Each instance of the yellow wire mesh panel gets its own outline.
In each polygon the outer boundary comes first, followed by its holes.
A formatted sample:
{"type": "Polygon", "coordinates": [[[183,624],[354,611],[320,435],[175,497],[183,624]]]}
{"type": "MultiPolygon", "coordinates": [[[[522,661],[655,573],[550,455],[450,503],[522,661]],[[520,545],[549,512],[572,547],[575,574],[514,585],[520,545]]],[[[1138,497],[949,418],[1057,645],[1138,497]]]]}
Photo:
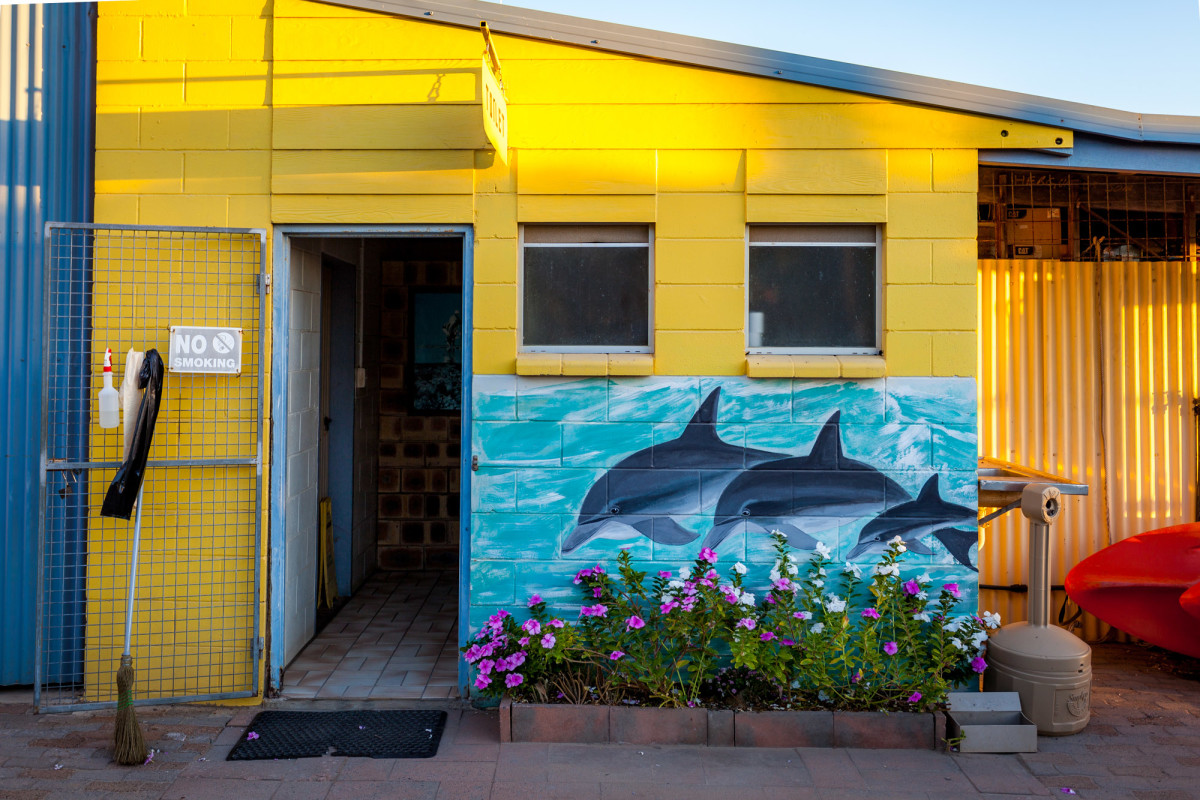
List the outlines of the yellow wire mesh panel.
{"type": "Polygon", "coordinates": [[[137,676],[136,703],[248,697],[258,690],[263,351],[264,235],[261,231],[73,225],[47,226],[44,414],[36,701],[43,710],[98,707],[115,703],[115,673],[123,647],[127,619],[131,619],[131,648],[137,676]],[[99,515],[110,483],[125,458],[126,431],[135,425],[143,393],[134,390],[118,428],[99,428],[98,401],[105,349],[112,348],[114,386],[125,379],[127,352],[155,350],[171,365],[171,326],[232,328],[241,333],[241,369],[239,374],[199,374],[167,368],[143,485],[139,550],[132,617],[127,614],[135,522],[99,515]]]}

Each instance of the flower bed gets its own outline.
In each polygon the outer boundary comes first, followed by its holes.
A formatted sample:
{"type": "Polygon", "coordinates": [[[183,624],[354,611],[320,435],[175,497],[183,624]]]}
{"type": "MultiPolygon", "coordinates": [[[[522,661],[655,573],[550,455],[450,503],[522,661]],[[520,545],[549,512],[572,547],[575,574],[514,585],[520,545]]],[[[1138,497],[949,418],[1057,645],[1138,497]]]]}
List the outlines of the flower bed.
{"type": "MultiPolygon", "coordinates": [[[[547,725],[556,713],[554,704],[582,706],[579,719],[594,717],[584,735],[608,738],[624,729],[620,720],[651,718],[624,713],[658,707],[695,710],[693,738],[709,742],[715,712],[733,712],[732,740],[758,738],[752,712],[814,711],[832,719],[831,711],[932,712],[944,705],[949,688],[987,668],[982,656],[987,629],[999,625],[996,615],[954,614],[962,595],[954,582],[935,587],[927,574],[902,579],[900,563],[907,549],[898,538],[889,543],[880,562],[866,569],[858,563],[832,564],[829,549],[820,543],[806,565],[794,557],[781,533],[774,536],[777,559],[761,603],[742,585],[746,567],[735,563],[723,580],[715,568],[717,554],[706,548],[679,575],[662,571],[652,578],[634,569],[628,552],[620,553],[617,577],[600,565],[579,571],[575,579],[583,598],[577,623],[552,616],[541,596],[529,598],[527,619],[519,620],[506,610],[496,612],[463,653],[475,670],[475,689],[484,696],[508,695],[547,725]]],[[[527,728],[516,703],[510,713],[510,737],[527,728]]],[[[838,741],[838,724],[832,721],[827,740],[838,741]]],[[[848,720],[839,726],[847,732],[854,726],[848,720]]]]}

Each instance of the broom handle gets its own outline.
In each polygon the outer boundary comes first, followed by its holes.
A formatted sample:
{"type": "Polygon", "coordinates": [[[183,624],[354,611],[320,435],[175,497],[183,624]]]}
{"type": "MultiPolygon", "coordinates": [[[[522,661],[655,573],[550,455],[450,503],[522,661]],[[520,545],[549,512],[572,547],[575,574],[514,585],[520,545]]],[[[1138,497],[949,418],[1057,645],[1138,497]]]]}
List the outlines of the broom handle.
{"type": "Polygon", "coordinates": [[[136,504],[134,533],[127,603],[127,610],[125,626],[123,656],[130,656],[130,650],[133,614],[139,552],[139,547],[141,523],[143,483],[139,488],[136,504]]]}

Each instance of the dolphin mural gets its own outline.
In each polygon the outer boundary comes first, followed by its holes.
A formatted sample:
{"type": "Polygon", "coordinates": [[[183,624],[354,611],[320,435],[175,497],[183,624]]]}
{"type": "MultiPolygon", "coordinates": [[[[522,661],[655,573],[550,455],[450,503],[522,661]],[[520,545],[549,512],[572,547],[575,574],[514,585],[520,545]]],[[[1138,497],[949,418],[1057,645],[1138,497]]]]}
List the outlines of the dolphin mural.
{"type": "Polygon", "coordinates": [[[626,535],[632,529],[659,544],[681,545],[690,543],[700,536],[678,524],[672,515],[688,516],[700,512],[704,497],[715,496],[747,467],[780,458],[786,454],[732,445],[720,439],[715,429],[720,392],[719,386],[707,396],[678,438],[637,451],[615,465],[593,485],[585,497],[575,527],[563,542],[562,553],[570,553],[593,537],[626,535]]]}
{"type": "Polygon", "coordinates": [[[870,552],[882,552],[892,538],[899,536],[908,549],[919,554],[931,554],[931,549],[920,541],[932,533],[947,547],[956,560],[973,569],[969,556],[970,547],[977,542],[977,527],[971,531],[955,530],[956,527],[970,523],[977,526],[977,511],[944,501],[939,494],[939,476],[935,474],[927,480],[916,499],[888,508],[873,519],[862,529],[858,542],[846,558],[853,559],[870,552]]]}
{"type": "Polygon", "coordinates": [[[795,518],[804,516],[825,517],[824,522],[813,519],[806,525],[810,532],[829,525],[828,518],[860,517],[908,500],[910,496],[900,485],[870,465],[848,458],[844,455],[840,438],[840,411],[835,411],[825,423],[808,455],[761,463],[743,472],[728,484],[717,503],[714,526],[704,541],[704,546],[714,548],[745,522],[747,530],[767,532],[777,529],[788,536],[791,546],[803,549],[814,549],[817,541],[794,523],[795,518]]]}

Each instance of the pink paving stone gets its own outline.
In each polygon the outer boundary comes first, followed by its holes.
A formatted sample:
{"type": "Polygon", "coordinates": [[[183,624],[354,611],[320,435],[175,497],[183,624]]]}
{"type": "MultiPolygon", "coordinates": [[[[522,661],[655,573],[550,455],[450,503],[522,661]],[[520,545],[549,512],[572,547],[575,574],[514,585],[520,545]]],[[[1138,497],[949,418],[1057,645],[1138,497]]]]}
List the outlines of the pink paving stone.
{"type": "Polygon", "coordinates": [[[936,747],[936,721],[934,715],[926,713],[838,712],[833,715],[833,746],[840,747],[870,749],[932,749],[936,747]]]}
{"type": "Polygon", "coordinates": [[[740,747],[832,747],[834,725],[832,712],[816,711],[767,711],[763,712],[739,712],[735,713],[734,730],[735,745],[740,747]]]}
{"type": "Polygon", "coordinates": [[[609,711],[609,741],[615,743],[676,745],[706,745],[708,741],[708,714],[705,709],[673,708],[642,708],[613,706],[609,711]]]}
{"type": "Polygon", "coordinates": [[[609,731],[608,706],[513,704],[512,710],[512,742],[593,743],[607,742],[609,731]]]}

